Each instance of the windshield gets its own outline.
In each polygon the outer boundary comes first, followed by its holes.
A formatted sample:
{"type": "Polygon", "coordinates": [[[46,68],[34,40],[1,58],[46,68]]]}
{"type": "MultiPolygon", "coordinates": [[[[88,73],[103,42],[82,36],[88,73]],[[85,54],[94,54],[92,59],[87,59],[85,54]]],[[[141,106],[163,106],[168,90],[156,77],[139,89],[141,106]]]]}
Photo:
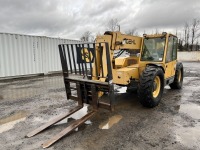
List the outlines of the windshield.
{"type": "Polygon", "coordinates": [[[162,61],[163,59],[164,54],[165,42],[165,38],[145,38],[143,43],[143,47],[141,55],[141,61],[162,61]]]}

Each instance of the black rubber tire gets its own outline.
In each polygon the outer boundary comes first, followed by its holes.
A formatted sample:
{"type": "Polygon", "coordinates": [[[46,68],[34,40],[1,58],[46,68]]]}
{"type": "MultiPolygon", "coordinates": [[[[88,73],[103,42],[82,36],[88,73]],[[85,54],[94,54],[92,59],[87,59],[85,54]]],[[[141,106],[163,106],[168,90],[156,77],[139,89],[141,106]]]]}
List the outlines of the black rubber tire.
{"type": "Polygon", "coordinates": [[[163,93],[164,87],[164,74],[162,68],[155,66],[147,66],[140,77],[139,81],[139,85],[138,94],[140,102],[143,106],[150,108],[152,108],[158,105],[161,99],[163,93]],[[153,96],[154,83],[154,79],[156,78],[157,75],[160,79],[160,90],[158,96],[156,98],[154,97],[153,96]]]}
{"type": "Polygon", "coordinates": [[[173,83],[172,83],[168,85],[172,88],[170,89],[181,89],[182,88],[183,78],[184,77],[183,72],[183,64],[181,63],[177,63],[176,68],[175,77],[173,83]],[[179,79],[179,73],[181,73],[181,78],[179,82],[179,79]]]}

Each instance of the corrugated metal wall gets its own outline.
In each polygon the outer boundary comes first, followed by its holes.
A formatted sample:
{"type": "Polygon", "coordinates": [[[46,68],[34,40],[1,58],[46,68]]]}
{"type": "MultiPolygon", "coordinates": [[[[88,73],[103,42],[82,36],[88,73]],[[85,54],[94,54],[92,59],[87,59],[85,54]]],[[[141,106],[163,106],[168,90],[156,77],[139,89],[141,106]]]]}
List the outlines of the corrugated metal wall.
{"type": "Polygon", "coordinates": [[[60,56],[59,53],[58,48],[58,44],[69,44],[80,43],[80,41],[68,40],[64,39],[50,38],[45,38],[43,39],[44,47],[45,54],[48,55],[43,57],[44,61],[45,65],[44,63],[45,69],[44,67],[45,73],[47,73],[55,71],[61,70],[60,56]]]}
{"type": "Polygon", "coordinates": [[[32,74],[47,73],[61,70],[61,66],[59,53],[58,48],[58,44],[71,43],[79,43],[79,41],[63,39],[56,38],[42,37],[38,36],[20,35],[16,34],[0,33],[0,77],[6,77],[32,74]]]}

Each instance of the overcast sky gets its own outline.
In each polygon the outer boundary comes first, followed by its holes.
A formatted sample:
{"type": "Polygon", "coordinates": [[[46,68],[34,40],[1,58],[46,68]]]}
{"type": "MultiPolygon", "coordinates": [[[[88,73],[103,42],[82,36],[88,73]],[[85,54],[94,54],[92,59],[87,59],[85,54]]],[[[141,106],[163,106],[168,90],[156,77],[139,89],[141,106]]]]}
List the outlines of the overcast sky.
{"type": "Polygon", "coordinates": [[[121,27],[121,31],[123,32],[136,27],[139,33],[147,32],[148,33],[152,33],[156,28],[160,31],[166,31],[175,32],[175,29],[181,30],[185,22],[191,20],[191,19],[200,17],[200,0],[0,0],[0,32],[27,34],[44,36],[59,37],[73,39],[79,39],[84,32],[90,30],[94,35],[97,33],[103,33],[106,29],[108,21],[113,18],[117,18],[121,27]]]}

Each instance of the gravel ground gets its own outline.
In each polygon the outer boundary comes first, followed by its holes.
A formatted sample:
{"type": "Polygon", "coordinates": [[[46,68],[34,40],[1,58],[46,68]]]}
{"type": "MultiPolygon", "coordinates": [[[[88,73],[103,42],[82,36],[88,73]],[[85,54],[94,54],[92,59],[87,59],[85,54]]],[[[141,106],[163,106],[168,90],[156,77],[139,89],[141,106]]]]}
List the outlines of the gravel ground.
{"type": "MultiPolygon", "coordinates": [[[[100,109],[93,118],[80,127],[51,146],[48,150],[74,149],[79,150],[84,149],[131,149],[135,150],[140,149],[174,149],[178,150],[191,149],[200,149],[200,81],[200,62],[184,62],[185,72],[185,76],[182,90],[172,90],[166,85],[161,103],[153,109],[149,109],[142,107],[138,100],[137,95],[124,93],[125,88],[121,88],[117,90],[115,101],[116,101],[115,111],[111,112],[106,110],[100,109]]],[[[87,113],[88,106],[86,106],[78,112],[72,116],[49,128],[43,132],[31,138],[25,138],[26,134],[56,116],[65,112],[76,105],[73,101],[66,99],[64,86],[62,76],[48,76],[14,80],[0,82],[0,150],[29,150],[42,149],[41,144],[52,137],[56,134],[64,129],[75,119],[77,119],[87,113]]]]}

